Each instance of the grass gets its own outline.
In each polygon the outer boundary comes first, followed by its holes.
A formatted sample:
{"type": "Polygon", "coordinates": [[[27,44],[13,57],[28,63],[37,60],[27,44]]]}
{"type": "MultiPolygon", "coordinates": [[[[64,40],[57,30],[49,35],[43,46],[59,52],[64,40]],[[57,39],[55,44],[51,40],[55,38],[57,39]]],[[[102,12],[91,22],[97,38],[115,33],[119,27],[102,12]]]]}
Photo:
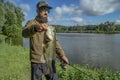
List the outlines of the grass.
{"type": "Polygon", "coordinates": [[[0,44],[0,80],[30,80],[29,75],[30,77],[30,68],[29,55],[28,50],[20,46],[12,46],[5,44],[0,44]]]}
{"type": "MultiPolygon", "coordinates": [[[[30,80],[30,67],[29,54],[29,50],[20,46],[11,46],[7,44],[0,44],[0,80],[30,80]]],[[[77,65],[70,65],[72,66],[66,65],[67,69],[63,70],[60,66],[60,63],[57,59],[57,65],[56,63],[57,68],[57,72],[59,77],[59,80],[120,80],[120,71],[117,71],[113,72],[107,67],[103,69],[99,69],[95,68],[93,69],[89,68],[89,66],[85,65],[87,66],[80,66],[76,64],[77,65]]],[[[42,80],[45,80],[45,78],[43,77],[44,79],[42,80]]]]}

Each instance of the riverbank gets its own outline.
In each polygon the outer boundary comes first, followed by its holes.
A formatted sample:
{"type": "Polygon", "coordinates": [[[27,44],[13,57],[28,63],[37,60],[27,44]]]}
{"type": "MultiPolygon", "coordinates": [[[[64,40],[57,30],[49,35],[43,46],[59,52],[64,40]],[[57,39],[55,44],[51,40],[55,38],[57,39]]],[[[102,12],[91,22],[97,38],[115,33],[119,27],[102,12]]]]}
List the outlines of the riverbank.
{"type": "MultiPolygon", "coordinates": [[[[11,46],[7,44],[0,44],[0,64],[1,62],[0,67],[0,80],[30,80],[30,67],[29,54],[29,50],[20,46],[11,46]]],[[[110,69],[107,67],[104,69],[94,69],[96,68],[92,69],[90,68],[86,65],[87,66],[71,65],[74,67],[69,66],[68,65],[66,70],[61,69],[60,64],[60,63],[57,59],[57,71],[59,75],[59,80],[91,80],[89,79],[94,78],[96,80],[120,80],[120,73],[119,71],[115,71],[113,74],[110,69]]]]}

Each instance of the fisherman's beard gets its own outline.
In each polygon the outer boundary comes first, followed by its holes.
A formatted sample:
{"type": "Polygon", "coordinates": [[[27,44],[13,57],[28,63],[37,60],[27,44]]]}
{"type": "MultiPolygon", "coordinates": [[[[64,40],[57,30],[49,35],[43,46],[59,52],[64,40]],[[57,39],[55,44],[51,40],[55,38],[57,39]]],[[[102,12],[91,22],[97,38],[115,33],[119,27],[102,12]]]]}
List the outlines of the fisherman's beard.
{"type": "Polygon", "coordinates": [[[46,17],[40,16],[40,15],[36,17],[36,21],[37,20],[41,23],[47,23],[48,22],[48,18],[46,17]]]}

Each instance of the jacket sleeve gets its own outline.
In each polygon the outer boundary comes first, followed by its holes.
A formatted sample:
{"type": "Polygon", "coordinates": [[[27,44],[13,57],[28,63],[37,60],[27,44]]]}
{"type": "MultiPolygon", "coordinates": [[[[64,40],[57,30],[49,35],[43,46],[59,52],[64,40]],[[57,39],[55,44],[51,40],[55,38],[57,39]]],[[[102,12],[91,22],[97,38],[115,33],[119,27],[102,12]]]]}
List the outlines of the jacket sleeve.
{"type": "Polygon", "coordinates": [[[25,26],[22,30],[22,36],[26,38],[30,37],[34,34],[36,33],[35,26],[34,28],[35,24],[32,22],[34,21],[28,21],[25,26]]]}
{"type": "Polygon", "coordinates": [[[57,39],[56,41],[56,54],[59,56],[64,56],[65,54],[62,48],[61,47],[59,42],[58,41],[57,39]]]}

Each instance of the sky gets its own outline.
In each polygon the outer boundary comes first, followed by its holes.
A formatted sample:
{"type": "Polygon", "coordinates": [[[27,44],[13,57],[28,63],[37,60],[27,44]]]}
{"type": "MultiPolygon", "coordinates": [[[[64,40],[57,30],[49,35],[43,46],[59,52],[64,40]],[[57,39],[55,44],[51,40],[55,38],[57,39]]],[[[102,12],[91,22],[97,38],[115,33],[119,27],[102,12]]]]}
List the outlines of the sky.
{"type": "MultiPolygon", "coordinates": [[[[74,25],[91,25],[98,24],[102,23],[106,21],[114,22],[118,24],[120,24],[120,0],[43,0],[47,2],[48,2],[49,5],[53,7],[52,10],[50,10],[48,21],[49,24],[63,25],[67,26],[74,25]]],[[[25,24],[28,20],[34,19],[36,15],[36,4],[41,0],[5,0],[11,2],[15,4],[15,6],[21,7],[23,12],[25,15],[25,21],[23,23],[24,26],[25,24]]]]}

